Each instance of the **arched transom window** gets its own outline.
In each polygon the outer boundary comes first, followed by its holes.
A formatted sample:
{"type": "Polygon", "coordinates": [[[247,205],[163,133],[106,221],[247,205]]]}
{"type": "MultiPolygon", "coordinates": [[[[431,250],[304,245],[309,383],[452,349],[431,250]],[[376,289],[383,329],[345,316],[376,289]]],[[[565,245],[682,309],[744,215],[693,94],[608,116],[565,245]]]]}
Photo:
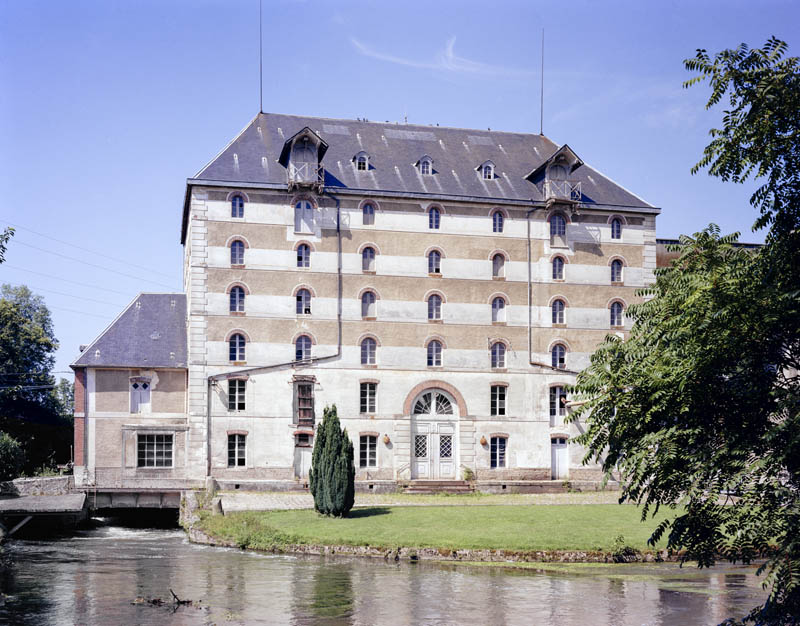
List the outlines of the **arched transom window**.
{"type": "Polygon", "coordinates": [[[428,415],[432,416],[441,415],[454,415],[453,403],[452,397],[437,389],[427,391],[421,394],[414,403],[413,412],[414,416],[423,416],[428,415]]]}

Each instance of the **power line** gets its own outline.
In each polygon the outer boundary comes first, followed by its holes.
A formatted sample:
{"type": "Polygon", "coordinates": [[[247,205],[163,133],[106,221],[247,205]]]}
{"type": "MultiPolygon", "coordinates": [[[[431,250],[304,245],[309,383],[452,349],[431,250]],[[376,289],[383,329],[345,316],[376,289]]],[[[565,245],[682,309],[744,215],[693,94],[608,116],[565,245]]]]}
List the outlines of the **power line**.
{"type": "Polygon", "coordinates": [[[106,320],[107,320],[112,316],[106,315],[99,315],[80,310],[77,310],[63,307],[55,306],[48,306],[48,308],[71,312],[76,313],[83,315],[90,316],[106,320]]]}
{"type": "Polygon", "coordinates": [[[129,274],[88,262],[78,258],[65,255],[20,241],[16,240],[13,243],[34,249],[63,258],[84,264],[91,267],[137,280],[143,281],[169,288],[171,290],[175,291],[174,287],[157,281],[151,280],[138,276],[129,274]]]}
{"type": "Polygon", "coordinates": [[[58,280],[61,282],[67,282],[78,285],[121,295],[130,297],[130,293],[122,292],[104,287],[99,286],[59,277],[49,274],[5,263],[4,267],[34,274],[58,280]]]}
{"type": "Polygon", "coordinates": [[[157,274],[171,278],[172,275],[152,269],[148,267],[142,266],[98,252],[92,250],[39,232],[24,226],[17,225],[6,220],[0,219],[0,221],[22,230],[25,230],[39,236],[89,253],[121,263],[157,274]]]}
{"type": "Polygon", "coordinates": [[[115,303],[104,301],[94,299],[82,296],[78,296],[50,289],[27,285],[24,285],[20,283],[8,283],[17,286],[24,286],[33,290],[49,292],[64,296],[82,300],[112,306],[119,307],[126,306],[123,304],[115,303]]]}

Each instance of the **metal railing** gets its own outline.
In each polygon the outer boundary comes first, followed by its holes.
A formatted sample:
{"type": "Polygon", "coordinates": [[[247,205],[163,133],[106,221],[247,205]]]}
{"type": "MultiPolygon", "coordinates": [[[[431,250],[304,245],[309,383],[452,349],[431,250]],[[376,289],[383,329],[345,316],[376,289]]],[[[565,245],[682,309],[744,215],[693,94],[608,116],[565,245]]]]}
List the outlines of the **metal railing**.
{"type": "Polygon", "coordinates": [[[296,186],[321,186],[324,181],[324,167],[316,163],[307,162],[299,163],[290,162],[287,170],[288,184],[290,189],[296,186]]]}
{"type": "Polygon", "coordinates": [[[545,200],[556,199],[573,201],[574,202],[579,202],[582,196],[581,191],[581,182],[562,180],[545,180],[544,187],[544,192],[545,200]]]}

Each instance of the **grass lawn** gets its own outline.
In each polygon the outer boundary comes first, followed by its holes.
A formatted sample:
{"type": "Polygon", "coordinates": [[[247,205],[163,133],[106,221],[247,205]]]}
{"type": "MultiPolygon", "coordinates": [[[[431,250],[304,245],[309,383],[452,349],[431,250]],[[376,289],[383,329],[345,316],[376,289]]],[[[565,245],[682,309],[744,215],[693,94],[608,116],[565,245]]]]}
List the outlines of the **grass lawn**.
{"type": "Polygon", "coordinates": [[[370,546],[393,548],[402,547],[460,549],[503,549],[517,551],[556,550],[593,550],[612,551],[617,537],[623,535],[625,544],[640,550],[650,549],[646,542],[653,528],[667,515],[662,513],[656,519],[640,523],[640,509],[629,505],[607,504],[587,505],[533,506],[476,506],[374,507],[354,509],[349,518],[339,519],[323,517],[310,510],[299,510],[231,513],[224,516],[204,516],[199,525],[200,529],[217,538],[231,540],[243,547],[265,549],[288,543],[370,546]]]}

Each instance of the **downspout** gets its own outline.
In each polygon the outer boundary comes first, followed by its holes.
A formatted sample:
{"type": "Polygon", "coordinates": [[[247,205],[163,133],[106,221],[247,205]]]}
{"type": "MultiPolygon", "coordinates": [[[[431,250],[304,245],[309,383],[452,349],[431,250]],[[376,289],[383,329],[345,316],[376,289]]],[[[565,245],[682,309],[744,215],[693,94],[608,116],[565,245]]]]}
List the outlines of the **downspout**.
{"type": "Polygon", "coordinates": [[[283,367],[294,366],[301,362],[305,366],[341,358],[342,352],[343,328],[342,314],[343,308],[342,245],[340,203],[339,198],[323,189],[323,194],[333,199],[336,205],[337,257],[337,326],[338,332],[337,349],[335,354],[322,357],[313,357],[307,361],[299,362],[295,360],[271,365],[250,368],[208,376],[207,383],[207,477],[211,477],[211,394],[213,386],[216,382],[244,375],[261,373],[283,367]]]}

